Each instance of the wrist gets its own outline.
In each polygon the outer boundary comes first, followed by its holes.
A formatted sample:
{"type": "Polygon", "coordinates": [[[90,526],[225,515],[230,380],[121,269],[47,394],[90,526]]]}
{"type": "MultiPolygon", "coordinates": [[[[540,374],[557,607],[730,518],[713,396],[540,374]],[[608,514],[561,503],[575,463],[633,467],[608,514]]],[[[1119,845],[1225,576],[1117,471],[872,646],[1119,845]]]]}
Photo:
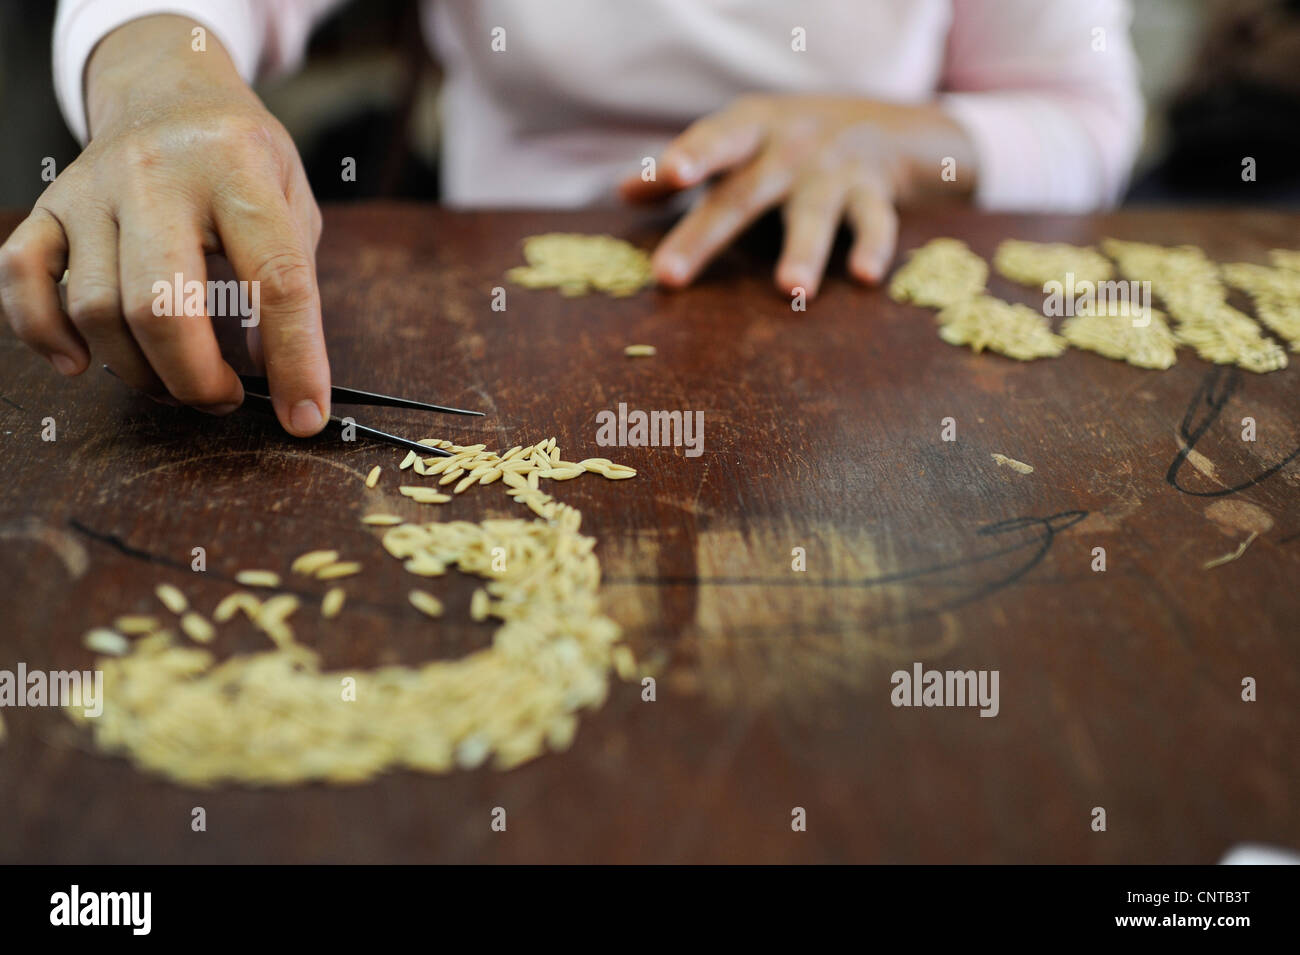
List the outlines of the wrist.
{"type": "Polygon", "coordinates": [[[127,22],[102,38],[88,58],[84,73],[86,113],[91,137],[125,117],[143,114],[157,104],[206,93],[216,89],[247,89],[231,58],[211,31],[205,31],[202,50],[194,49],[194,30],[202,25],[181,15],[152,15],[127,22]]]}
{"type": "Polygon", "coordinates": [[[976,148],[965,130],[936,104],[912,107],[911,119],[895,129],[902,167],[900,198],[968,197],[974,190],[977,171],[976,148]]]}

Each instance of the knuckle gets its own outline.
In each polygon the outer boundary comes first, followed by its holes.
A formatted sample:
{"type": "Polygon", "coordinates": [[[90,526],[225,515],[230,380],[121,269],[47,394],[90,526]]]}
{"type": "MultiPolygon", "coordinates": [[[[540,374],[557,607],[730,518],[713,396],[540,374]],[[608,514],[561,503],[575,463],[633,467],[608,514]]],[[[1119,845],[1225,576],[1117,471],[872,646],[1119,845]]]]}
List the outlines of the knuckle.
{"type": "Polygon", "coordinates": [[[270,116],[252,116],[244,114],[226,114],[215,119],[212,128],[212,135],[223,148],[246,160],[264,159],[268,154],[277,151],[284,135],[278,123],[270,116]]]}
{"type": "Polygon", "coordinates": [[[765,208],[788,194],[791,178],[787,169],[778,164],[764,160],[744,175],[735,177],[726,184],[727,188],[724,194],[729,204],[733,204],[738,208],[751,212],[765,208]]]}
{"type": "Polygon", "coordinates": [[[838,206],[843,193],[835,184],[825,179],[820,178],[801,183],[792,193],[785,205],[786,216],[797,214],[813,214],[830,212],[838,206]]]}
{"type": "Polygon", "coordinates": [[[35,277],[40,274],[43,264],[39,251],[33,246],[20,242],[11,241],[0,247],[0,287],[9,285],[35,277]]]}
{"type": "Polygon", "coordinates": [[[212,111],[183,124],[169,124],[132,131],[120,139],[115,150],[114,160],[136,177],[154,175],[166,171],[179,158],[186,158],[198,152],[220,156],[222,161],[238,164],[266,157],[268,153],[276,151],[287,135],[271,115],[259,116],[238,113],[212,111]]]}
{"type": "Polygon", "coordinates": [[[231,396],[220,375],[213,373],[207,373],[199,369],[187,368],[183,378],[174,385],[169,384],[168,389],[175,399],[186,405],[209,406],[227,403],[231,400],[231,396]]]}
{"type": "Polygon", "coordinates": [[[129,326],[135,331],[146,334],[152,334],[160,330],[169,319],[166,315],[159,315],[154,307],[154,298],[146,296],[131,296],[122,304],[122,314],[129,326]]]}
{"type": "Polygon", "coordinates": [[[282,306],[293,307],[305,306],[312,301],[315,291],[314,275],[310,262],[299,253],[286,251],[265,257],[255,271],[254,280],[260,284],[263,300],[269,300],[282,306]]]}
{"type": "Polygon", "coordinates": [[[139,135],[128,138],[120,147],[120,160],[126,171],[137,175],[150,172],[164,161],[164,148],[152,135],[139,135]]]}
{"type": "Polygon", "coordinates": [[[116,326],[121,318],[121,304],[116,289],[103,287],[97,288],[70,290],[67,305],[68,316],[78,328],[95,331],[116,326]]]}

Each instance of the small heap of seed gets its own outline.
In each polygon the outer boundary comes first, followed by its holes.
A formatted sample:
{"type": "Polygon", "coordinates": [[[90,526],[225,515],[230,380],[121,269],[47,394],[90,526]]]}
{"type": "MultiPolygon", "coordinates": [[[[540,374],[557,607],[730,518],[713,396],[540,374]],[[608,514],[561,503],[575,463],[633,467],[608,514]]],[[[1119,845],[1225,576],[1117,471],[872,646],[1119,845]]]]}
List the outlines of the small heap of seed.
{"type": "Polygon", "coordinates": [[[1043,315],[1023,305],[1011,304],[989,296],[978,296],[941,309],[937,317],[940,324],[940,337],[952,345],[967,345],[977,352],[987,349],[1022,361],[1059,356],[1066,349],[1066,341],[1053,333],[1050,325],[1043,315]]]}
{"type": "Polygon", "coordinates": [[[627,242],[608,235],[586,235],[570,233],[549,233],[526,238],[523,244],[523,253],[528,265],[510,269],[506,274],[508,281],[530,288],[556,287],[566,297],[581,296],[595,290],[617,297],[631,296],[654,281],[648,254],[627,242]]]}
{"type": "Polygon", "coordinates": [[[1052,281],[1065,283],[1067,274],[1073,274],[1076,289],[1084,280],[1094,284],[1112,279],[1113,269],[1109,260],[1094,248],[1075,246],[1063,243],[1040,243],[1009,239],[1000,243],[995,253],[993,265],[1000,274],[1014,282],[1039,288],[1052,281]]]}
{"type": "Polygon", "coordinates": [[[1300,351],[1300,271],[1279,267],[1275,268],[1243,263],[1225,264],[1221,269],[1225,281],[1231,286],[1247,293],[1252,301],[1255,312],[1261,323],[1287,342],[1293,352],[1300,351]]]}
{"type": "Polygon", "coordinates": [[[1125,361],[1137,367],[1153,369],[1167,369],[1176,363],[1176,341],[1162,312],[1152,307],[1136,315],[1126,310],[1112,306],[1106,314],[1095,312],[1075,315],[1065,320],[1061,327],[1061,334],[1073,347],[1094,352],[1108,358],[1125,361]]]}
{"type": "Polygon", "coordinates": [[[1142,243],[1107,239],[1102,244],[1104,251],[1116,261],[1122,274],[1131,280],[1151,282],[1152,291],[1163,301],[1169,314],[1175,321],[1174,335],[1178,342],[1192,346],[1201,358],[1219,364],[1234,364],[1253,372],[1262,373],[1287,367],[1286,353],[1277,343],[1266,337],[1254,320],[1227,303],[1228,291],[1220,277],[1218,267],[1198,247],[1186,246],[1171,248],[1142,243]]]}
{"type": "Polygon", "coordinates": [[[897,302],[940,308],[966,301],[980,294],[985,287],[988,275],[988,267],[983,258],[971,251],[965,243],[953,238],[936,238],[911,252],[906,263],[894,275],[889,286],[889,295],[897,302]]]}
{"type": "Polygon", "coordinates": [[[1291,271],[1300,271],[1300,250],[1275,249],[1270,251],[1270,259],[1275,267],[1291,271]]]}
{"type": "MultiPolygon", "coordinates": [[[[1142,367],[1169,368],[1176,360],[1176,345],[1188,344],[1204,359],[1261,373],[1286,367],[1286,351],[1266,335],[1251,317],[1229,305],[1226,281],[1251,295],[1259,320],[1296,350],[1300,347],[1300,251],[1276,249],[1269,252],[1274,268],[1251,265],[1218,266],[1196,246],[1164,247],[1145,243],[1107,239],[1100,244],[1128,281],[1149,282],[1175,323],[1172,331],[1164,315],[1153,309],[1139,315],[1144,320],[1125,326],[1122,312],[1109,303],[1105,315],[1081,311],[1062,324],[1061,333],[1069,344],[1142,367]]],[[[1048,324],[1030,322],[1032,312],[980,293],[988,272],[981,259],[956,239],[935,239],[913,252],[891,281],[890,294],[895,300],[941,308],[941,337],[947,342],[992,350],[1023,360],[1057,355],[1060,347],[1048,324]]],[[[1076,290],[1084,283],[1110,282],[1111,264],[1094,248],[1007,240],[1000,244],[994,262],[1000,273],[1014,281],[1037,285],[1074,275],[1076,290]]]]}

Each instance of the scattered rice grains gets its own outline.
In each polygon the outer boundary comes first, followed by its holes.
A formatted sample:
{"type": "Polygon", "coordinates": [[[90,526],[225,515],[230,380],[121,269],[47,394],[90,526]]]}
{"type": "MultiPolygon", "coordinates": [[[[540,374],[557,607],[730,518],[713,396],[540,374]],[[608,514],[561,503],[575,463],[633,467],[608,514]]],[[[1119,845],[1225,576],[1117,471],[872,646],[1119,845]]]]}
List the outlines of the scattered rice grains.
{"type": "MultiPolygon", "coordinates": [[[[123,753],[140,767],[188,785],[206,786],[224,782],[276,786],[317,780],[356,784],[394,767],[435,773],[478,766],[492,756],[495,768],[507,769],[571,743],[581,709],[598,707],[606,697],[620,630],[598,607],[599,567],[592,539],[579,534],[580,513],[564,505],[549,522],[516,519],[400,525],[385,532],[385,545],[403,560],[421,553],[486,579],[474,600],[502,622],[490,646],[455,661],[436,661],[415,667],[389,666],[373,671],[323,672],[317,652],[289,640],[266,652],[233,656],[219,663],[209,650],[175,645],[168,640],[142,641],[126,656],[98,660],[105,682],[105,707],[99,719],[87,719],[74,708],[66,710],[72,720],[88,725],[100,750],[123,753]],[[343,679],[355,679],[354,692],[343,693],[343,679]]],[[[291,595],[280,595],[263,605],[263,619],[281,596],[290,598],[274,617],[297,605],[291,595]]],[[[412,593],[412,603],[429,613],[437,598],[412,593]]],[[[635,670],[622,653],[618,670],[635,670]]]]}
{"type": "MultiPolygon", "coordinates": [[[[104,712],[95,720],[70,707],[68,717],[88,727],[99,750],[123,754],[140,768],[195,787],[229,783],[282,787],[320,780],[341,784],[363,782],[386,770],[404,768],[436,774],[483,764],[504,770],[572,744],[581,710],[602,705],[613,674],[635,680],[638,668],[615,623],[599,610],[600,569],[593,539],[580,534],[581,514],[534,487],[543,474],[558,480],[590,471],[618,480],[636,475],[634,470],[602,458],[564,463],[553,439],[499,454],[440,442],[480,484],[495,470],[524,484],[505,489],[546,516],[544,520],[502,519],[383,525],[382,547],[416,576],[438,576],[453,566],[486,582],[472,594],[471,618],[501,621],[489,647],[455,660],[361,671],[324,671],[318,653],[296,641],[287,620],[299,607],[296,595],[280,593],[264,601],[242,590],[224,597],[211,616],[221,624],[242,610],[275,644],[270,650],[218,659],[208,648],[179,644],[151,618],[120,618],[150,634],[127,648],[125,638],[101,643],[101,652],[123,651],[96,661],[105,676],[104,712]]],[[[293,571],[324,579],[361,571],[360,563],[338,561],[338,550],[305,553],[293,562],[293,571]]],[[[442,602],[428,592],[412,590],[409,602],[431,617],[442,613],[442,602]]],[[[330,620],[342,609],[344,591],[334,586],[322,598],[321,616],[330,620]]],[[[194,618],[208,622],[189,611],[181,627],[195,640],[194,618]]]]}

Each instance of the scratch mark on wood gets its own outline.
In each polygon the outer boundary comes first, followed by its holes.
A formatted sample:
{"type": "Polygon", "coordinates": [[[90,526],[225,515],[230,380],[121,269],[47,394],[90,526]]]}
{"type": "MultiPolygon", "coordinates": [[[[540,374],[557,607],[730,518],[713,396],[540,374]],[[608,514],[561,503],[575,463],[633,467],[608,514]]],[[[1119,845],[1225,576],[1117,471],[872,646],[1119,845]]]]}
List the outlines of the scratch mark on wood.
{"type": "Polygon", "coordinates": [[[33,516],[27,516],[0,524],[0,540],[26,539],[34,541],[47,547],[55,553],[63,563],[70,577],[75,580],[83,576],[88,566],[88,556],[84,547],[75,537],[33,516]]]}
{"type": "MultiPolygon", "coordinates": [[[[334,460],[326,455],[282,448],[268,447],[255,450],[224,450],[207,452],[178,460],[168,461],[124,478],[122,482],[123,487],[135,481],[162,471],[200,462],[250,456],[255,457],[278,456],[324,464],[363,480],[369,468],[362,470],[334,460]]],[[[390,450],[386,445],[385,450],[390,450]]]]}

